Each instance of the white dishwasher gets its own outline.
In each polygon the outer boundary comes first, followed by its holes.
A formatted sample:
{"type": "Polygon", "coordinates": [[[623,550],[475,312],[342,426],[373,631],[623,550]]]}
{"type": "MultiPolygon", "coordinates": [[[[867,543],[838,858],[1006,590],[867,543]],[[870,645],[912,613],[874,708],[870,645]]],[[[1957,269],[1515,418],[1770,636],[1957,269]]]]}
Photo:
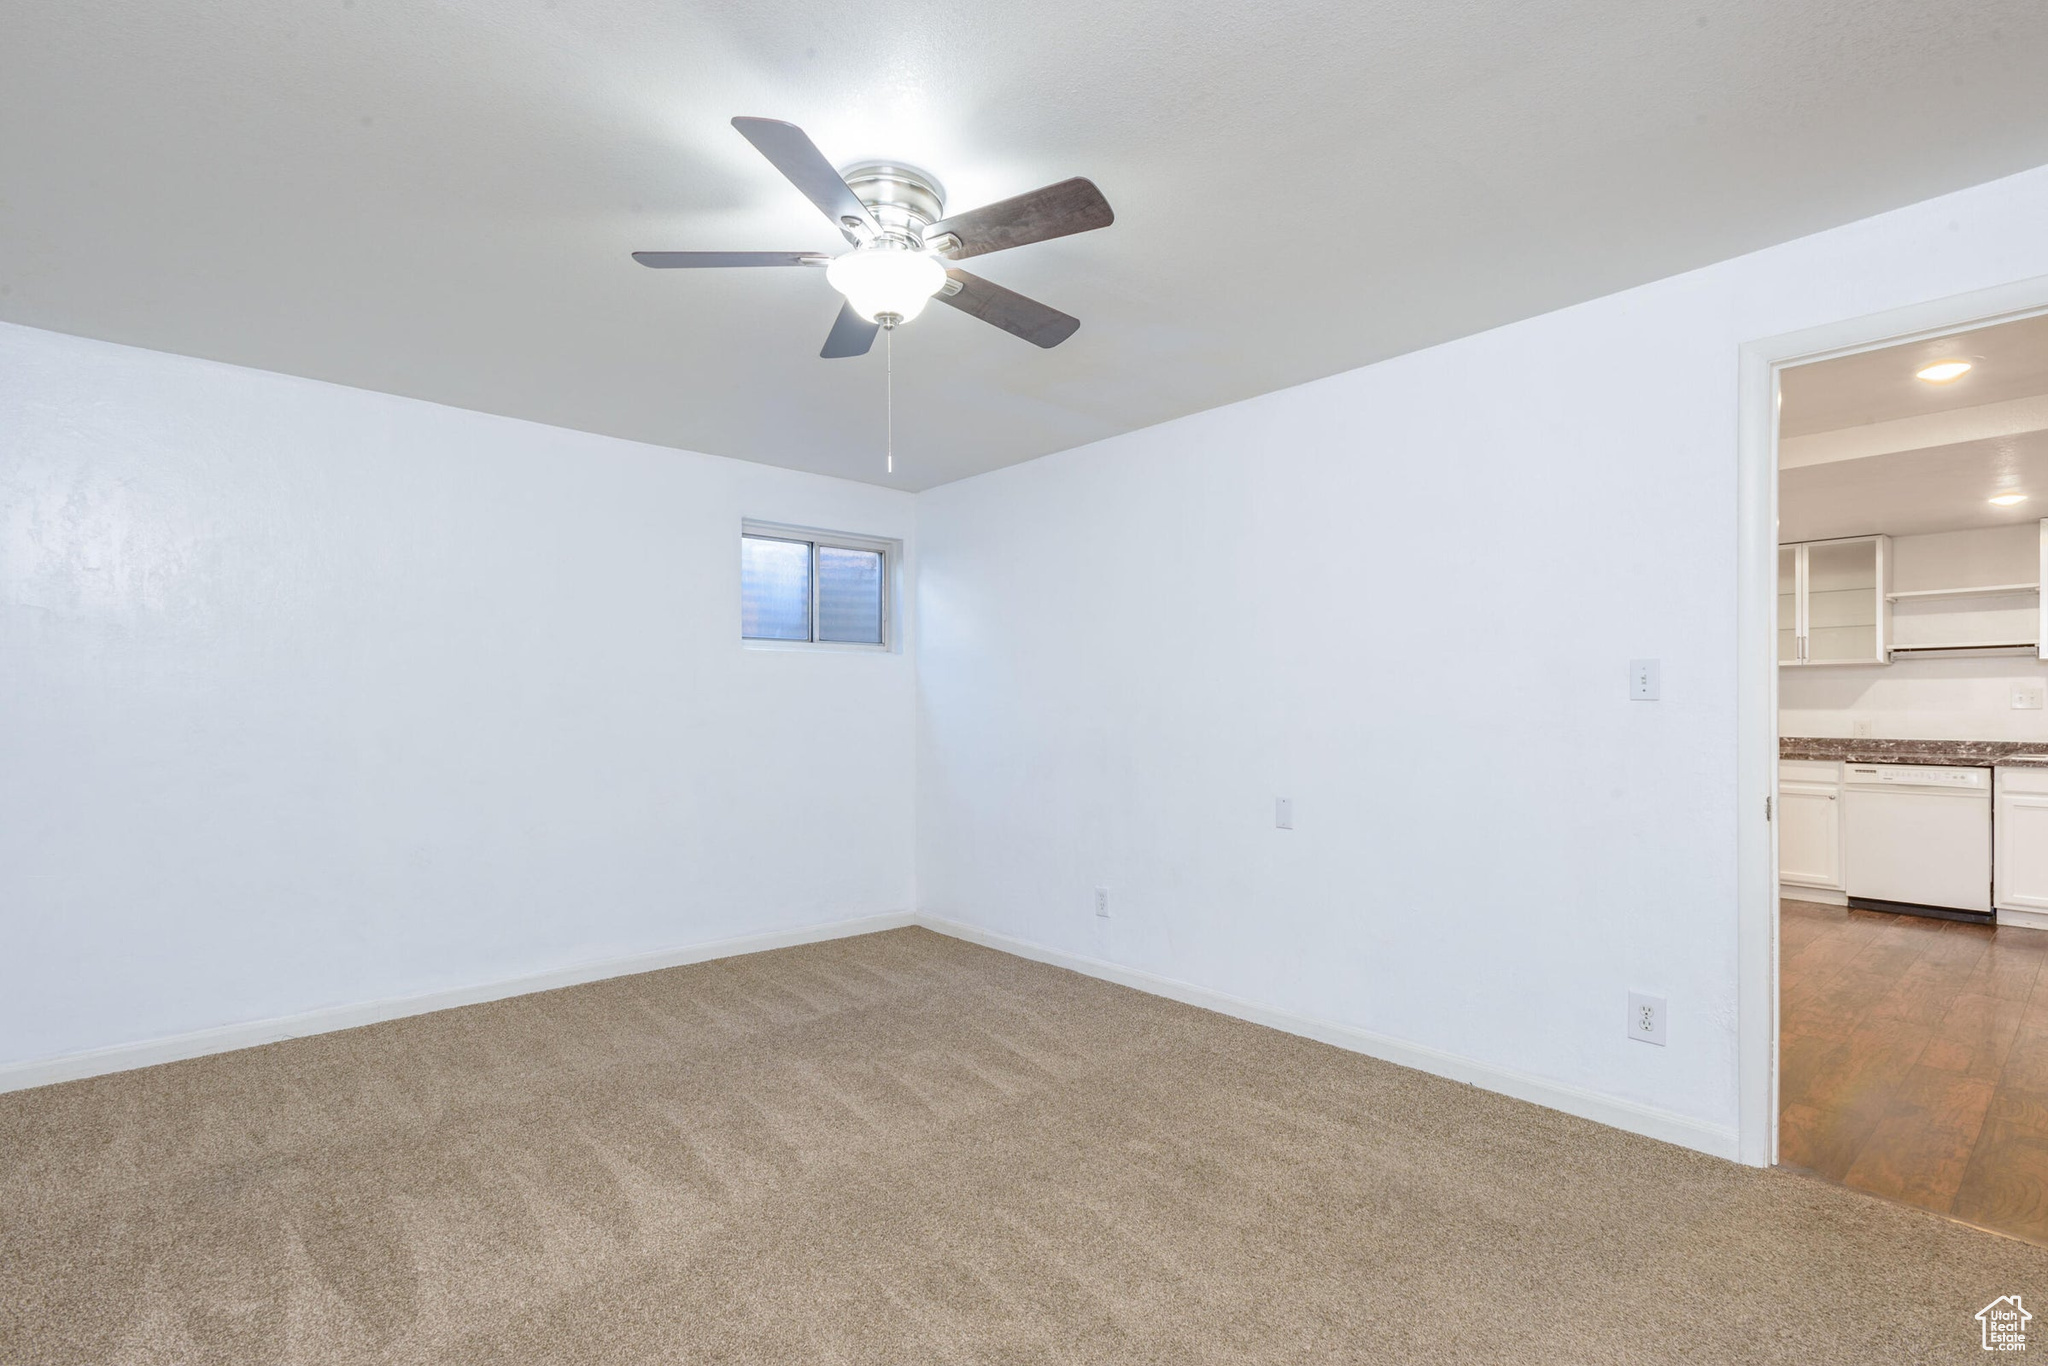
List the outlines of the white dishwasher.
{"type": "Polygon", "coordinates": [[[1845,768],[1844,783],[1845,889],[1852,906],[1939,914],[1954,918],[1989,919],[1991,914],[1992,824],[1990,769],[1969,767],[1850,763],[1845,768]]]}

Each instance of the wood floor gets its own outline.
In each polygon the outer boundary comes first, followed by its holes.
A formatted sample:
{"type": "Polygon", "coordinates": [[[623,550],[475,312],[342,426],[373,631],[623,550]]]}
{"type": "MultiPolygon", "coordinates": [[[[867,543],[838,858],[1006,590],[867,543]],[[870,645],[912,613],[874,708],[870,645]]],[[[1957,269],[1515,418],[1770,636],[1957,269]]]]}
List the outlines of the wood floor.
{"type": "Polygon", "coordinates": [[[1989,927],[1786,900],[1781,917],[1780,1161],[1825,1178],[2042,1243],[2048,1243],[2048,973],[2048,931],[1989,927]]]}

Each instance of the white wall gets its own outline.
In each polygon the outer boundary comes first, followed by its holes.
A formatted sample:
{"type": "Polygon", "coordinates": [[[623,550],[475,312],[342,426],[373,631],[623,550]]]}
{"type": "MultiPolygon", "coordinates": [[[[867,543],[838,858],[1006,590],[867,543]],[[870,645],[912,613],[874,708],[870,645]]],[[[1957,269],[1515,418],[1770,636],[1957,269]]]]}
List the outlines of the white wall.
{"type": "Polygon", "coordinates": [[[915,515],[907,494],[615,440],[253,371],[0,325],[0,1064],[537,972],[572,964],[911,907],[914,666],[911,656],[747,650],[737,641],[737,535],[742,516],[907,537],[915,515]]]}
{"type": "Polygon", "coordinates": [[[920,499],[920,906],[930,914],[1455,1055],[1510,1076],[1659,1111],[1688,1142],[1732,1154],[1736,1121],[1736,457],[1738,348],[1743,342],[2048,272],[2048,168],[1455,343],[944,487],[920,499]],[[1624,1037],[1625,994],[1633,988],[1669,996],[1668,1048],[1624,1037]],[[1626,700],[1630,657],[1662,658],[1663,701],[1626,700]],[[1273,829],[1274,796],[1294,798],[1297,829],[1273,829]],[[1092,915],[1095,885],[1112,888],[1113,917],[1092,915]]]}
{"type": "Polygon", "coordinates": [[[2048,741],[2048,710],[2014,710],[2010,704],[2015,687],[2026,685],[2038,690],[2048,683],[2048,665],[2033,657],[1988,657],[1900,661],[1885,667],[1816,667],[1782,670],[1780,682],[1780,731],[1789,736],[1846,738],[1855,735],[1855,721],[1869,720],[1872,736],[1905,739],[2048,741]]]}

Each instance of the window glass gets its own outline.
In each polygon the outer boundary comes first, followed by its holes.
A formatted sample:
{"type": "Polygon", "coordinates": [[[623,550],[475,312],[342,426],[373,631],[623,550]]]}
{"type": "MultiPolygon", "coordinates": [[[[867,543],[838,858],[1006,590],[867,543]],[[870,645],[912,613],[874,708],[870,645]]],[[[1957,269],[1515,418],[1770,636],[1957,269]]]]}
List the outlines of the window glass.
{"type": "Polygon", "coordinates": [[[810,639],[811,548],[808,543],[747,535],[742,537],[742,637],[752,639],[806,641],[810,639]]]}
{"type": "Polygon", "coordinates": [[[819,601],[818,639],[828,642],[879,644],[883,643],[883,554],[876,552],[821,544],[817,548],[817,570],[819,601]]]}

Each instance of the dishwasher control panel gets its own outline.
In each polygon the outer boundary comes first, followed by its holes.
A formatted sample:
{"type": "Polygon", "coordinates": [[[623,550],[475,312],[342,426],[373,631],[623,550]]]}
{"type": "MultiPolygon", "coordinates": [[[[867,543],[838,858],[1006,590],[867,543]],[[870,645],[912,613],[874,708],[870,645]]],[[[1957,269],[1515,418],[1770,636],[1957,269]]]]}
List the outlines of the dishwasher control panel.
{"type": "Polygon", "coordinates": [[[1844,777],[1848,784],[1863,786],[1896,786],[1989,791],[1990,770],[1985,768],[1914,765],[1848,764],[1844,777]]]}

